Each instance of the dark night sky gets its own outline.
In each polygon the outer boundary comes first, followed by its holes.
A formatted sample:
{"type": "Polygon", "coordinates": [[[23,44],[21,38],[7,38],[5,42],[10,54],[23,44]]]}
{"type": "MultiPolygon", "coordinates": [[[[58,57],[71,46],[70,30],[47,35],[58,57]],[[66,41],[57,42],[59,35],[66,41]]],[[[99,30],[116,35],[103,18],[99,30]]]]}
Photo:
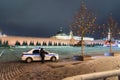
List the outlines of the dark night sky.
{"type": "MultiPolygon", "coordinates": [[[[60,27],[63,27],[63,31],[67,33],[70,31],[69,26],[72,21],[74,16],[80,8],[81,2],[80,0],[0,0],[0,29],[2,29],[3,33],[7,34],[8,35],[28,36],[43,37],[48,37],[52,35],[56,34],[60,27]]],[[[112,12],[114,19],[116,19],[119,24],[120,22],[120,16],[119,18],[120,12],[120,0],[86,0],[85,3],[87,6],[87,8],[91,10],[96,14],[97,18],[97,23],[100,24],[106,23],[109,13],[112,12]]]]}

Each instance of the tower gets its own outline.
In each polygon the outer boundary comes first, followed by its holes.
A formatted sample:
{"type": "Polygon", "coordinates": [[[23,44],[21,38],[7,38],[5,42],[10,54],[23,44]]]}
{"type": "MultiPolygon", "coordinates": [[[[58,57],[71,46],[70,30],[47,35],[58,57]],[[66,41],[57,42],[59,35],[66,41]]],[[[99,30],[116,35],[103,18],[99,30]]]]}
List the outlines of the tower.
{"type": "Polygon", "coordinates": [[[73,37],[73,32],[71,31],[70,30],[69,39],[72,39],[73,37]]]}
{"type": "Polygon", "coordinates": [[[111,36],[111,32],[109,27],[108,34],[107,40],[110,40],[111,36]]]}
{"type": "Polygon", "coordinates": [[[75,45],[74,44],[73,32],[71,30],[69,36],[70,42],[69,44],[71,45],[75,45]]]}

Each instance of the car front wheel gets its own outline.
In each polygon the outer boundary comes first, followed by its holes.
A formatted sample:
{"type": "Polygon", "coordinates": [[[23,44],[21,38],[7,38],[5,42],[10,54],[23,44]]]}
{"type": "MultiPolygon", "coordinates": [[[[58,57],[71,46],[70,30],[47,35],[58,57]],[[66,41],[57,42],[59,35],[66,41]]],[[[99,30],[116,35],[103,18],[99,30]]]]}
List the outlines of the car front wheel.
{"type": "Polygon", "coordinates": [[[32,57],[31,59],[30,57],[26,59],[27,64],[28,63],[32,62],[32,57]]]}
{"type": "Polygon", "coordinates": [[[56,57],[52,56],[54,57],[51,57],[51,61],[53,62],[57,61],[56,57]]]}

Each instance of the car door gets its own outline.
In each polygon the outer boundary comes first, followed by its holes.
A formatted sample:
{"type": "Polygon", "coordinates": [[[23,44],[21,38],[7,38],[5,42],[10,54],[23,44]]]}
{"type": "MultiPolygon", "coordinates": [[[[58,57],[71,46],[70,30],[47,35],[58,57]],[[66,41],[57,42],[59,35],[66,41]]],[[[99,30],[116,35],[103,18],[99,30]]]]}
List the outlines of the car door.
{"type": "Polygon", "coordinates": [[[39,52],[39,50],[34,50],[33,53],[33,58],[35,61],[40,60],[41,60],[39,52]]]}
{"type": "Polygon", "coordinates": [[[49,51],[45,50],[45,52],[49,53],[47,54],[45,54],[45,60],[50,60],[51,56],[49,51]]]}

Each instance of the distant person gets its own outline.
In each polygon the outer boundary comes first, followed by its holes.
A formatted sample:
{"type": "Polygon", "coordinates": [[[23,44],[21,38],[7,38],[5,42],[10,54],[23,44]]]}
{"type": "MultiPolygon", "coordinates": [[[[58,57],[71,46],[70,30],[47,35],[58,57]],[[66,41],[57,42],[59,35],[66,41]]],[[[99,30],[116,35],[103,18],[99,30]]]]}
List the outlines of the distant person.
{"type": "Polygon", "coordinates": [[[45,55],[45,54],[49,54],[47,52],[42,49],[44,48],[41,48],[40,52],[41,62],[44,63],[45,59],[44,61],[45,55]]]}

